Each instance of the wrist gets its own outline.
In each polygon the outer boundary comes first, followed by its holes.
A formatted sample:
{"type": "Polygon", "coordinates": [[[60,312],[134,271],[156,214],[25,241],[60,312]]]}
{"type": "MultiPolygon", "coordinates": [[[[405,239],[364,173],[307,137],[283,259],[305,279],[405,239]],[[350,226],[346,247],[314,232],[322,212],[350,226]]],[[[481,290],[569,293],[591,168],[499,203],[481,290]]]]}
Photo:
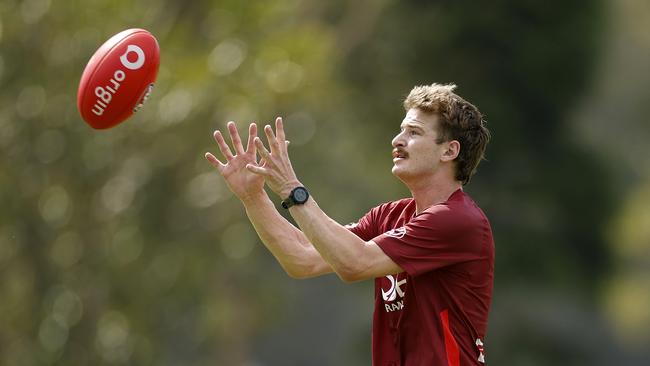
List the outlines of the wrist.
{"type": "Polygon", "coordinates": [[[288,198],[291,193],[295,188],[303,186],[302,185],[298,180],[286,183],[280,191],[279,193],[279,197],[284,200],[284,199],[288,198]]]}
{"type": "Polygon", "coordinates": [[[308,190],[302,186],[298,186],[291,191],[288,197],[281,202],[281,205],[284,209],[288,209],[296,205],[302,205],[306,203],[310,196],[308,190]]]}
{"type": "Polygon", "coordinates": [[[248,194],[245,196],[239,197],[241,202],[246,206],[254,205],[262,201],[269,199],[268,195],[264,189],[262,189],[262,190],[248,194]]]}

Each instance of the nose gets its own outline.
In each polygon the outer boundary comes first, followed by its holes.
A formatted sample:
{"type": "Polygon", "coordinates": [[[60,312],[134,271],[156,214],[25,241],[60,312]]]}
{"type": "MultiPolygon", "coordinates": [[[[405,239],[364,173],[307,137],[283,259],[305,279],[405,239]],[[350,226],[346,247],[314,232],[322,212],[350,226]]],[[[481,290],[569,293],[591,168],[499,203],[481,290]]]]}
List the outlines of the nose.
{"type": "Polygon", "coordinates": [[[403,132],[399,132],[392,140],[392,146],[395,148],[399,147],[403,147],[405,146],[405,142],[403,136],[403,132]]]}

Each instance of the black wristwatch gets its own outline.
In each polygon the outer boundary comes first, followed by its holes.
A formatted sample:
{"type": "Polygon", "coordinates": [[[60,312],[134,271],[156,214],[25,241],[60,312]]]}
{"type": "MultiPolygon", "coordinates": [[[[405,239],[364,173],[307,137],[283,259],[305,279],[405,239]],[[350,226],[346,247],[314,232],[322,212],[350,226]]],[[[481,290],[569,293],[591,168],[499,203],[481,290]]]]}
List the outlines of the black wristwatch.
{"type": "Polygon", "coordinates": [[[305,187],[300,186],[293,189],[290,194],[289,197],[282,201],[281,204],[283,208],[288,209],[295,205],[299,205],[303,204],[307,201],[309,197],[309,193],[305,187]]]}

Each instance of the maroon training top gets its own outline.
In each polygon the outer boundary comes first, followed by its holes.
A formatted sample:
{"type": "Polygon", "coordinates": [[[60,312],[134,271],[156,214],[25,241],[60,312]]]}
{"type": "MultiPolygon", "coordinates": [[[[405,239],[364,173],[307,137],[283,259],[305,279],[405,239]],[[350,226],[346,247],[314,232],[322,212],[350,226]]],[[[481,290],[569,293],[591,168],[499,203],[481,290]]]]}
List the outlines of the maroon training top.
{"type": "Polygon", "coordinates": [[[490,225],[485,215],[469,196],[460,189],[452,194],[446,202],[434,205],[415,216],[416,204],[412,198],[386,203],[372,209],[356,224],[348,225],[349,229],[365,241],[373,240],[404,272],[375,279],[375,304],[372,335],[372,362],[374,366],[438,366],[481,365],[485,364],[483,342],[486,332],[493,285],[494,245],[490,225]]]}

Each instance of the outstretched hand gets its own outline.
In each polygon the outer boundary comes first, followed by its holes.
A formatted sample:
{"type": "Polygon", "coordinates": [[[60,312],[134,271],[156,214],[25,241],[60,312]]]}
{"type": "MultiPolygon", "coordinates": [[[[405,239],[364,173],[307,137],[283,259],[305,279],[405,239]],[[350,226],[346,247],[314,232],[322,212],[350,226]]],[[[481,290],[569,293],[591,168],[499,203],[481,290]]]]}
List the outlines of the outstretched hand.
{"type": "Polygon", "coordinates": [[[287,147],[289,142],[285,139],[282,118],[278,117],[275,122],[276,134],[270,125],[266,125],[264,128],[270,150],[268,151],[259,137],[255,137],[253,141],[264,164],[249,163],[245,166],[249,171],[263,177],[270,188],[283,199],[287,198],[293,189],[301,185],[297,178],[290,161],[287,147]]]}
{"type": "Polygon", "coordinates": [[[263,177],[250,171],[246,165],[257,166],[257,162],[256,149],[254,141],[257,137],[257,125],[254,123],[250,124],[247,146],[245,151],[234,122],[228,122],[227,126],[235,153],[233,154],[219,129],[213,133],[221,153],[226,160],[225,164],[208,151],[205,155],[206,159],[215,167],[224,178],[229,188],[239,199],[243,201],[258,194],[263,193],[264,181],[263,177]]]}

